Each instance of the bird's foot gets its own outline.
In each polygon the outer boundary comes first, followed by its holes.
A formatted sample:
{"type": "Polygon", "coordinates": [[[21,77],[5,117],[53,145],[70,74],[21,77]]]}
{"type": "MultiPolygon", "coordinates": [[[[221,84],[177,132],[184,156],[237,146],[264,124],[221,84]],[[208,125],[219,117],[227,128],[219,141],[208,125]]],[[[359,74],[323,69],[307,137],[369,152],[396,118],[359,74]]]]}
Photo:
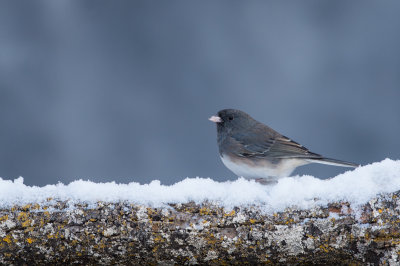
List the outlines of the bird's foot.
{"type": "Polygon", "coordinates": [[[279,183],[275,180],[270,180],[263,178],[257,178],[253,179],[256,180],[254,181],[263,185],[273,185],[279,183]]]}

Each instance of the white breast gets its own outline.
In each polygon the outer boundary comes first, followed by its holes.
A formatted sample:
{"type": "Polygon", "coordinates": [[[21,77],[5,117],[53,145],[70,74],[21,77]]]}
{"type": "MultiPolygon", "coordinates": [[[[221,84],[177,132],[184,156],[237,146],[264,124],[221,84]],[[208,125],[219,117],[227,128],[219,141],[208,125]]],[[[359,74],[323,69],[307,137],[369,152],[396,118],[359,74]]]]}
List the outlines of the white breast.
{"type": "Polygon", "coordinates": [[[237,175],[250,179],[256,178],[275,179],[288,176],[294,171],[296,167],[303,165],[310,163],[300,159],[282,159],[280,163],[274,164],[266,160],[261,160],[256,163],[252,163],[250,164],[240,160],[232,160],[229,156],[225,155],[220,157],[225,166],[237,175]]]}

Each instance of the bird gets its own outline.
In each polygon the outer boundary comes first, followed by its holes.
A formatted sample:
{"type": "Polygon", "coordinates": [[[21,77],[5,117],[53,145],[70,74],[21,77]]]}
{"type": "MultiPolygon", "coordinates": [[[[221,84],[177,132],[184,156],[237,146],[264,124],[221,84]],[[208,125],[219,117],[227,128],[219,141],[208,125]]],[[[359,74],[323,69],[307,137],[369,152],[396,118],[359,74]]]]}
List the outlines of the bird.
{"type": "Polygon", "coordinates": [[[289,138],[281,134],[264,124],[256,120],[246,113],[242,111],[234,109],[225,109],[218,112],[216,116],[212,116],[208,119],[216,124],[217,128],[217,140],[220,157],[224,165],[236,175],[249,179],[253,179],[262,184],[267,184],[276,183],[280,178],[289,176],[297,167],[311,163],[317,163],[345,167],[357,168],[359,164],[328,158],[316,153],[310,151],[305,147],[289,138]]]}

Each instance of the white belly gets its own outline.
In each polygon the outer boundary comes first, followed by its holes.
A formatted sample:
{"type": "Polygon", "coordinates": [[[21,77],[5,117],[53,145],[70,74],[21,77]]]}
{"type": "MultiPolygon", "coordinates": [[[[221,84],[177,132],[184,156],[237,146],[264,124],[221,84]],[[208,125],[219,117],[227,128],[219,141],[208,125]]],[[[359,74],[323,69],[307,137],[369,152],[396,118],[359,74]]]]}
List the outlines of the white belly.
{"type": "Polygon", "coordinates": [[[232,160],[226,155],[220,157],[225,166],[237,175],[250,179],[256,178],[273,179],[271,180],[277,179],[281,177],[286,177],[290,175],[294,171],[296,167],[310,163],[300,159],[284,159],[280,162],[276,164],[271,163],[266,160],[261,160],[256,163],[251,163],[251,165],[248,164],[239,160],[232,160]]]}

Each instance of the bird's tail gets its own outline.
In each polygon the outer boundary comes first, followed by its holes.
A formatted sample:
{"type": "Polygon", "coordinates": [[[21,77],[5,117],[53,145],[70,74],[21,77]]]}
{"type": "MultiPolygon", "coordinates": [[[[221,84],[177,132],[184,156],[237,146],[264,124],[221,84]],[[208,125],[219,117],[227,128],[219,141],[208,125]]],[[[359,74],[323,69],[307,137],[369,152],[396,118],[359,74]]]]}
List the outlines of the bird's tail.
{"type": "Polygon", "coordinates": [[[355,168],[360,166],[361,165],[349,162],[333,159],[327,158],[321,157],[323,158],[308,159],[306,160],[312,163],[317,163],[331,165],[345,167],[351,167],[355,168]]]}

